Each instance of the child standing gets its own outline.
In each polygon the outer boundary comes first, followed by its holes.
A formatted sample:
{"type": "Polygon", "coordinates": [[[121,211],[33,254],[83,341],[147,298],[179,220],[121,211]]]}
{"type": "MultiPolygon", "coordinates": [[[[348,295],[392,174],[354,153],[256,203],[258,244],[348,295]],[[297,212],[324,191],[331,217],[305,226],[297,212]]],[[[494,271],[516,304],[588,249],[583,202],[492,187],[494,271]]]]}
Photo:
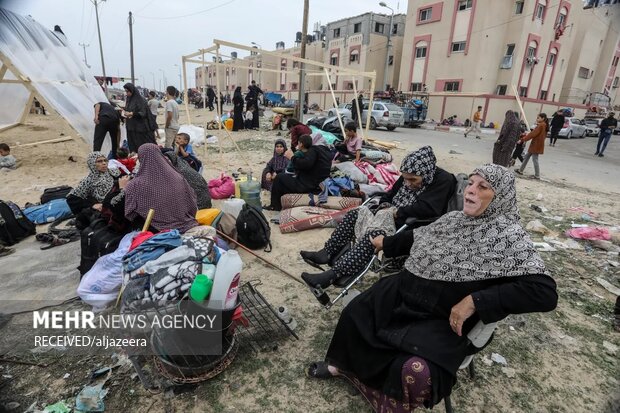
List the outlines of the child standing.
{"type": "Polygon", "coordinates": [[[244,125],[245,129],[252,129],[253,115],[254,106],[249,106],[246,111],[245,114],[244,119],[245,117],[244,125]]]}
{"type": "Polygon", "coordinates": [[[347,161],[355,160],[355,163],[359,161],[361,156],[362,140],[356,133],[356,124],[353,122],[349,122],[344,126],[345,132],[345,137],[344,142],[335,145],[335,146],[339,153],[338,160],[342,162],[347,161]]]}
{"type": "Polygon", "coordinates": [[[14,156],[10,154],[10,146],[4,143],[0,143],[0,170],[4,171],[11,169],[15,169],[16,165],[16,160],[14,156]]]}

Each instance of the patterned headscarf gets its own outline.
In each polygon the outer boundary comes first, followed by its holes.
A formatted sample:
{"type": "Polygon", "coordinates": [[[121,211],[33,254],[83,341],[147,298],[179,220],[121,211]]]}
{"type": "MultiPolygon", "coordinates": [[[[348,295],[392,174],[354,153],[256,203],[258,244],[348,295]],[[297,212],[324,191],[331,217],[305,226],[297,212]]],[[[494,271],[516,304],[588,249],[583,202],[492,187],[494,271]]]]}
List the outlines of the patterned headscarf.
{"type": "Polygon", "coordinates": [[[205,209],[211,207],[211,199],[209,191],[208,184],[201,174],[191,167],[184,159],[179,157],[173,150],[167,150],[164,154],[181,175],[185,178],[196,194],[198,209],[205,209]]]}
{"type": "Polygon", "coordinates": [[[469,217],[461,211],[450,212],[431,224],[414,230],[414,242],[405,266],[408,271],[417,276],[427,279],[454,282],[466,282],[505,277],[540,274],[548,274],[544,262],[534,247],[528,233],[521,227],[516,197],[515,180],[513,173],[504,167],[492,164],[486,164],[474,170],[473,175],[479,175],[487,181],[495,192],[494,197],[483,214],[477,217],[469,217]]]}
{"type": "Polygon", "coordinates": [[[125,189],[125,214],[128,219],[132,220],[138,217],[146,218],[150,208],[154,209],[155,213],[151,225],[159,231],[167,229],[177,229],[182,232],[198,225],[195,216],[197,209],[197,204],[195,192],[186,180],[171,164],[164,156],[157,145],[149,143],[140,146],[138,153],[140,168],[135,177],[127,185],[125,189]]]}
{"type": "Polygon", "coordinates": [[[96,162],[98,158],[104,158],[107,162],[107,157],[101,152],[97,151],[89,154],[87,158],[87,165],[90,171],[90,173],[83,179],[79,183],[68,195],[74,195],[84,199],[93,198],[99,202],[103,201],[114,185],[114,178],[120,176],[120,171],[114,168],[104,172],[97,171],[96,162]]]}
{"type": "Polygon", "coordinates": [[[287,146],[286,142],[282,139],[277,139],[274,144],[274,150],[272,159],[269,162],[268,160],[267,169],[279,173],[285,170],[289,162],[289,160],[284,156],[284,152],[287,150],[287,146]],[[275,147],[279,144],[284,147],[284,151],[282,154],[277,154],[275,147]]]}
{"type": "Polygon", "coordinates": [[[393,198],[391,203],[396,207],[402,207],[409,206],[415,203],[419,197],[433,181],[436,170],[436,158],[430,146],[425,146],[411,153],[406,156],[401,163],[400,172],[412,174],[422,177],[422,185],[420,189],[413,189],[404,184],[400,188],[393,198]]]}

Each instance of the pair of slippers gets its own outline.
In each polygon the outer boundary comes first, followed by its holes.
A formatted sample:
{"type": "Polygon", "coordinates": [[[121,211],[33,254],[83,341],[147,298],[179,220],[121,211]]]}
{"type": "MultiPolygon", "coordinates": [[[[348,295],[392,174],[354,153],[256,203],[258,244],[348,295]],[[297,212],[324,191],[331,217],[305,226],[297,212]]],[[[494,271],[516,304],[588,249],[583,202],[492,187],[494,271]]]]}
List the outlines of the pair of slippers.
{"type": "Polygon", "coordinates": [[[39,241],[47,244],[40,247],[41,250],[45,250],[50,249],[54,247],[66,244],[72,241],[70,238],[63,238],[52,234],[46,233],[41,233],[36,235],[36,239],[39,241]]]}
{"type": "Polygon", "coordinates": [[[6,256],[11,254],[14,253],[14,249],[8,248],[3,245],[0,245],[0,257],[6,256]]]}
{"type": "Polygon", "coordinates": [[[329,379],[335,377],[329,370],[327,362],[322,361],[318,361],[310,364],[305,372],[307,376],[311,378],[324,379],[329,379]]]}

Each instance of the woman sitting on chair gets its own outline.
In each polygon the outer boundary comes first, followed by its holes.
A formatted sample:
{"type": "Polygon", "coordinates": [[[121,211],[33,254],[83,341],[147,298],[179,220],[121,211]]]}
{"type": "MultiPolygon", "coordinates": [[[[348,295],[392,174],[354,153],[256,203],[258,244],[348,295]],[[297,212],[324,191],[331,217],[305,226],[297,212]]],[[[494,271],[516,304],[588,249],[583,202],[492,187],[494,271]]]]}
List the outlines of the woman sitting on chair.
{"type": "Polygon", "coordinates": [[[393,276],[383,278],[357,297],[343,310],[324,361],[313,363],[306,372],[312,377],[325,378],[342,375],[350,379],[377,411],[410,411],[422,405],[432,407],[450,394],[458,368],[467,355],[475,353],[468,344],[467,334],[478,321],[488,324],[502,319],[511,314],[552,311],[557,303],[556,284],[549,274],[542,259],[521,224],[517,205],[514,174],[504,167],[488,164],[474,170],[465,191],[463,211],[450,212],[429,225],[388,237],[379,236],[371,240],[374,246],[388,257],[398,256],[410,251],[404,270],[393,276]]]}
{"type": "Polygon", "coordinates": [[[354,277],[360,273],[373,257],[374,251],[368,236],[388,235],[404,224],[408,218],[426,219],[439,217],[446,212],[449,201],[455,189],[456,181],[453,175],[436,166],[436,159],[431,146],[426,146],[409,154],[403,159],[400,170],[401,176],[388,193],[381,198],[379,211],[374,214],[366,207],[361,208],[348,212],[326,243],[323,249],[317,252],[301,251],[301,256],[312,265],[331,264],[334,258],[345,246],[357,237],[358,241],[353,248],[335,262],[332,269],[318,274],[303,273],[302,277],[309,286],[326,288],[333,282],[339,286],[344,286],[354,277]]]}

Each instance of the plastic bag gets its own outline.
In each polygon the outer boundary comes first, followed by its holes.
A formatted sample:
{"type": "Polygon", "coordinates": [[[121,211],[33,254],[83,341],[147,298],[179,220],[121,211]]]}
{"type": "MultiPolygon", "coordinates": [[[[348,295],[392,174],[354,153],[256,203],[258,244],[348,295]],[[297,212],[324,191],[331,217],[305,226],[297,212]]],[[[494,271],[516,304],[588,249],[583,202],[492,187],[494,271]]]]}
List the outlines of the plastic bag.
{"type": "Polygon", "coordinates": [[[212,199],[225,199],[230,197],[235,194],[235,186],[233,178],[222,173],[220,178],[216,178],[208,181],[208,185],[210,194],[212,199]]]}
{"type": "Polygon", "coordinates": [[[581,228],[573,228],[566,231],[566,236],[577,239],[596,240],[611,240],[611,235],[608,229],[604,227],[585,227],[581,228]]]}
{"type": "Polygon", "coordinates": [[[190,137],[190,144],[194,146],[203,145],[205,142],[205,130],[204,128],[192,125],[181,125],[178,133],[187,133],[190,137]]]}

